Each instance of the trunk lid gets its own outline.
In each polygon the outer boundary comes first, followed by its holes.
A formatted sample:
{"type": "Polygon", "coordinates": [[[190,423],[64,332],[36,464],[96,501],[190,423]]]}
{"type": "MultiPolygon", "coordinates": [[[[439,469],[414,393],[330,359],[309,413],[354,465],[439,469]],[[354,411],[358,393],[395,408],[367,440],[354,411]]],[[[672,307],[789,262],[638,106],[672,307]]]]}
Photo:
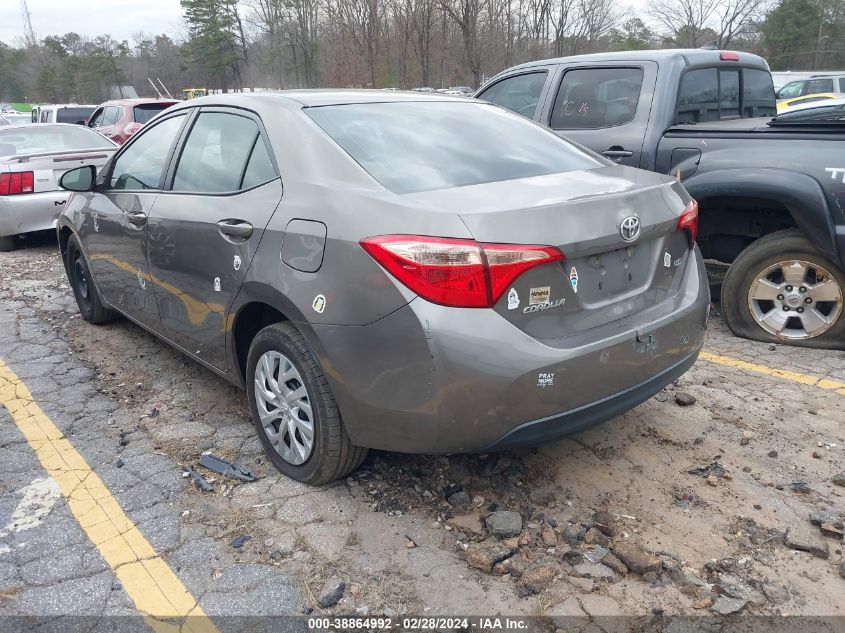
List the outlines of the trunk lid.
{"type": "Polygon", "coordinates": [[[66,171],[85,165],[93,165],[99,169],[104,165],[118,148],[100,148],[89,150],[79,150],[57,153],[53,152],[13,156],[4,160],[9,170],[13,172],[23,172],[30,171],[34,172],[34,193],[53,191],[60,189],[59,180],[66,171]]]}
{"type": "Polygon", "coordinates": [[[619,166],[486,184],[422,194],[433,207],[457,213],[477,241],[558,246],[565,256],[563,261],[531,269],[518,278],[493,309],[534,338],[555,338],[622,320],[662,302],[677,292],[690,249],[686,234],[676,230],[677,220],[690,198],[680,185],[666,176],[619,166]],[[631,241],[624,240],[620,228],[625,218],[635,218],[639,225],[639,235],[631,241]]]}

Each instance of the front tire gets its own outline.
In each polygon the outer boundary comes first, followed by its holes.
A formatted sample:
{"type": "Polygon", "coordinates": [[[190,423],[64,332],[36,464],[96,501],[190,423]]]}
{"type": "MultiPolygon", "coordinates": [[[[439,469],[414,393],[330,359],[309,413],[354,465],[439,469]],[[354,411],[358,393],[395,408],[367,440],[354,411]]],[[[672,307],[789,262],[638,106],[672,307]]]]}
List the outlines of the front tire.
{"type": "Polygon", "coordinates": [[[342,477],[356,469],[367,455],[367,449],[353,446],[345,429],[331,389],[304,336],[289,323],[277,323],[262,329],[253,339],[247,358],[246,388],[253,421],[268,458],[278,470],[290,478],[312,485],[322,485],[342,477]]]}
{"type": "Polygon", "coordinates": [[[17,243],[14,236],[0,236],[0,252],[8,252],[16,250],[17,246],[17,243]]]}
{"type": "Polygon", "coordinates": [[[105,305],[93,281],[91,273],[76,236],[70,236],[67,245],[66,266],[69,282],[72,288],[81,317],[91,324],[102,324],[112,321],[117,314],[105,305]]]}
{"type": "Polygon", "coordinates": [[[754,242],[740,254],[732,264],[725,279],[721,292],[722,310],[729,328],[738,336],[755,340],[818,348],[845,349],[845,310],[842,303],[845,298],[845,272],[815,249],[807,238],[798,230],[785,230],[768,235],[754,242]]]}

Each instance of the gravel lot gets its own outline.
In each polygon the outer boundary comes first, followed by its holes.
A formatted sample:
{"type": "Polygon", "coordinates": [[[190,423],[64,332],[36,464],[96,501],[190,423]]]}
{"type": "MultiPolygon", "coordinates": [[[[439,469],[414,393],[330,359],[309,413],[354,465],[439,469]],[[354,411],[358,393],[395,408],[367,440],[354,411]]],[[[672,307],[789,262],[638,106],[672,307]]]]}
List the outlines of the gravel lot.
{"type": "MultiPolygon", "coordinates": [[[[845,386],[802,384],[797,373],[845,383],[845,353],[771,346],[733,338],[714,313],[705,349],[710,355],[675,384],[628,414],[587,432],[533,449],[486,455],[435,457],[372,452],[360,469],[344,481],[318,490],[281,478],[264,459],[242,393],[125,320],[97,328],[80,320],[53,243],[46,242],[0,256],[0,357],[25,382],[39,404],[101,478],[135,524],[210,616],[313,613],[404,614],[491,614],[581,616],[723,613],[845,616],[845,572],[841,523],[845,510],[845,386]],[[260,479],[248,484],[222,478],[196,465],[204,451],[253,466],[260,479]],[[212,481],[212,492],[200,491],[182,474],[188,465],[212,481]],[[731,359],[795,373],[786,378],[730,365],[731,359]]],[[[134,605],[47,479],[31,449],[0,406],[0,613],[31,615],[118,615],[135,613],[134,605]],[[31,525],[15,525],[13,513],[29,497],[31,525]]]]}

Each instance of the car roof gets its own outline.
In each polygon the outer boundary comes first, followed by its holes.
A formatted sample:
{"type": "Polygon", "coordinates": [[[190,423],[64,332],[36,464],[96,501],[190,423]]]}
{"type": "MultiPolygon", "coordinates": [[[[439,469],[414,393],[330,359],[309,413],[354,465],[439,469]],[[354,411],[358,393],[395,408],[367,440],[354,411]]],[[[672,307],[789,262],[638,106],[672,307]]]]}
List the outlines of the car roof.
{"type": "Polygon", "coordinates": [[[377,89],[368,90],[358,89],[294,89],[290,90],[259,92],[218,94],[202,97],[179,103],[179,108],[214,105],[224,105],[265,107],[273,103],[284,103],[290,106],[313,107],[338,105],[373,103],[412,102],[442,102],[467,103],[466,99],[441,93],[425,93],[406,91],[388,91],[377,89]]]}
{"type": "Polygon", "coordinates": [[[778,113],[781,114],[792,113],[815,108],[822,107],[838,106],[839,105],[845,104],[845,96],[837,96],[837,97],[826,99],[822,99],[805,103],[798,103],[789,107],[788,111],[778,113]]]}
{"type": "Polygon", "coordinates": [[[178,103],[179,99],[140,98],[133,98],[129,99],[118,99],[106,101],[95,107],[114,105],[138,105],[150,103],[178,103]]]}
{"type": "Polygon", "coordinates": [[[683,59],[687,65],[696,65],[720,62],[720,54],[727,52],[737,53],[739,57],[738,64],[743,65],[749,65],[768,70],[768,65],[762,57],[748,53],[732,51],[701,49],[657,49],[653,50],[623,51],[588,54],[545,59],[529,62],[512,67],[509,70],[576,61],[581,62],[634,61],[661,61],[676,58],[683,59]]]}

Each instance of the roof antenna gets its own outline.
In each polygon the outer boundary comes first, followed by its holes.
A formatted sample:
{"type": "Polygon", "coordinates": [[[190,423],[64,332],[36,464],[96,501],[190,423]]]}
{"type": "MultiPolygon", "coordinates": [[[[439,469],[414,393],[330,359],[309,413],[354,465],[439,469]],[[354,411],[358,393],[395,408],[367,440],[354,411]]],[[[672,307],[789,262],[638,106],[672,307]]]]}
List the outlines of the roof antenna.
{"type": "Polygon", "coordinates": [[[163,98],[161,93],[152,80],[148,77],[147,78],[147,79],[150,84],[153,88],[157,95],[158,100],[163,98]]]}
{"type": "Polygon", "coordinates": [[[705,44],[700,47],[701,49],[710,50],[717,50],[718,48],[716,39],[712,41],[705,44]]]}
{"type": "Polygon", "coordinates": [[[168,98],[173,99],[173,96],[160,79],[161,78],[156,78],[157,81],[161,87],[165,92],[167,94],[168,98]]]}

